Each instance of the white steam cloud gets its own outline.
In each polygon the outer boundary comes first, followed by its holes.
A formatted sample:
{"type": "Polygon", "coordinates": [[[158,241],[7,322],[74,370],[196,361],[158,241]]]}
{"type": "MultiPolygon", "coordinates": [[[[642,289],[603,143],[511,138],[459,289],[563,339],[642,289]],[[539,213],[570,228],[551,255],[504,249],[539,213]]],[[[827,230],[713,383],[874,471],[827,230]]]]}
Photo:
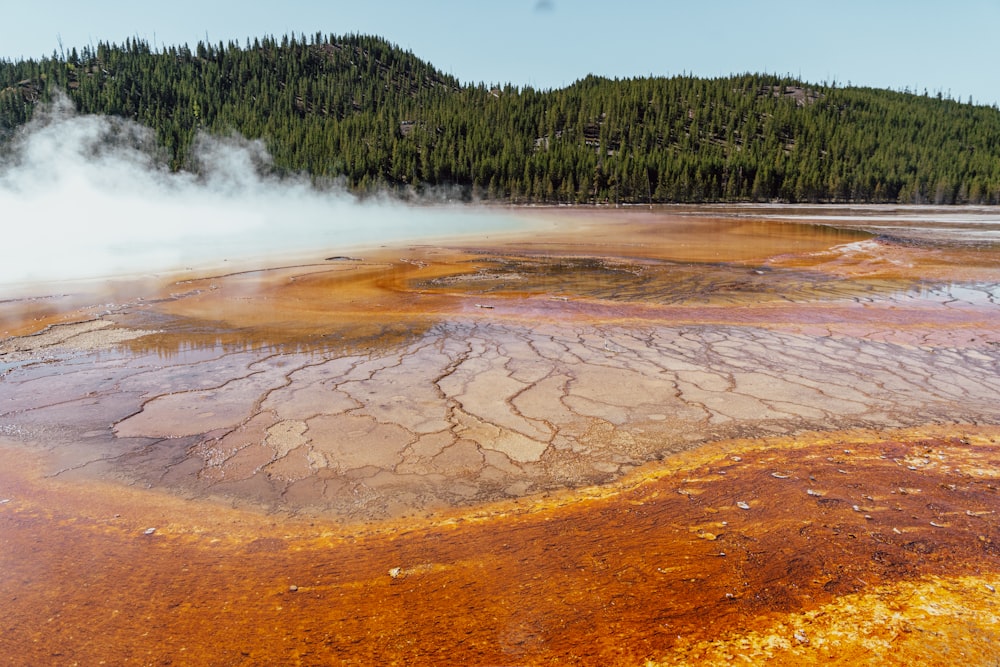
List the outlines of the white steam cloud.
{"type": "Polygon", "coordinates": [[[200,137],[195,152],[202,174],[174,173],[157,164],[151,132],[133,123],[107,117],[74,115],[64,101],[43,113],[18,134],[8,155],[0,160],[0,225],[6,255],[0,263],[0,286],[9,287],[22,283],[83,280],[133,274],[146,275],[234,260],[247,260],[306,251],[323,257],[356,246],[496,229],[511,224],[509,218],[461,208],[415,207],[385,203],[362,203],[343,191],[320,191],[304,183],[261,176],[258,166],[269,159],[261,144],[240,138],[226,139],[200,137]]]}

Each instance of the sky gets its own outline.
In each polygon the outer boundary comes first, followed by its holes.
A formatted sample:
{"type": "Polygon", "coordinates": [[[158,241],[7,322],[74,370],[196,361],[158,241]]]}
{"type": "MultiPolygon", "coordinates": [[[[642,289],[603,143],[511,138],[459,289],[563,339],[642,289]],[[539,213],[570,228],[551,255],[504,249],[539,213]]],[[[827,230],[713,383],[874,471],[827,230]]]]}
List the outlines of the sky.
{"type": "Polygon", "coordinates": [[[237,41],[243,45],[248,37],[293,34],[374,34],[402,47],[464,83],[506,83],[543,89],[560,88],[590,74],[619,78],[687,74],[710,77],[749,72],[788,74],[812,83],[849,84],[935,94],[986,105],[1000,103],[1000,39],[1000,0],[718,0],[695,2],[684,0],[293,0],[268,3],[225,0],[174,0],[154,3],[131,0],[49,0],[41,3],[17,2],[5,7],[0,32],[0,59],[39,58],[60,50],[139,37],[156,46],[237,41]]]}

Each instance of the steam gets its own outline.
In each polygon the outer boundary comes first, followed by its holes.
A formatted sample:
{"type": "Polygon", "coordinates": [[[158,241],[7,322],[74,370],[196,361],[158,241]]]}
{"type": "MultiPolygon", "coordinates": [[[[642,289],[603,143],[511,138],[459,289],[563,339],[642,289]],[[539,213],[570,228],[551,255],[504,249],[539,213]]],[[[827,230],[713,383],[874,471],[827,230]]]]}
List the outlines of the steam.
{"type": "Polygon", "coordinates": [[[0,287],[21,283],[95,279],[128,274],[146,275],[233,260],[245,260],[307,251],[320,258],[352,247],[496,228],[510,223],[501,217],[462,209],[362,203],[342,190],[321,192],[306,182],[265,176],[270,159],[262,144],[237,137],[223,139],[200,136],[194,151],[201,173],[174,173],[165,168],[149,130],[131,122],[100,116],[77,116],[67,101],[59,101],[20,132],[6,156],[0,158],[0,223],[7,255],[0,264],[0,287]]]}

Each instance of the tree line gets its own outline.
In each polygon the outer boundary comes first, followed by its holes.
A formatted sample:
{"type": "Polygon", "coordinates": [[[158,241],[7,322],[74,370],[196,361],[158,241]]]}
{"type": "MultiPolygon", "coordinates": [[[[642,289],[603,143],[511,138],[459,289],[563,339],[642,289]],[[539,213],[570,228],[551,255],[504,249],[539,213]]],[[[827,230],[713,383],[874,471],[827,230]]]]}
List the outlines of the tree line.
{"type": "Polygon", "coordinates": [[[320,184],[338,180],[359,194],[389,191],[407,195],[443,186],[460,198],[523,203],[806,202],[1000,204],[1000,109],[928,95],[832,84],[816,85],[774,75],[746,74],[710,79],[688,76],[611,79],[589,76],[557,91],[485,83],[465,84],[377,36],[319,34],[155,49],[142,39],[71,50],[36,60],[0,61],[0,144],[8,143],[39,108],[61,94],[69,97],[80,113],[115,115],[151,127],[172,169],[199,170],[193,146],[199,132],[223,135],[234,132],[266,143],[278,172],[307,174],[320,184]]]}

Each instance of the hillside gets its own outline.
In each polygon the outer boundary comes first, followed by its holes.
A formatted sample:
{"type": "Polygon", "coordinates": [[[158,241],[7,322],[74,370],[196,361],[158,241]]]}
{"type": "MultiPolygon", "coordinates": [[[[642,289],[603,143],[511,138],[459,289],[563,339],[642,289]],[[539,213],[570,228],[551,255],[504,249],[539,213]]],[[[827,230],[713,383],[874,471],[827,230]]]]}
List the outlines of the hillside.
{"type": "Polygon", "coordinates": [[[714,79],[683,77],[615,80],[588,77],[558,91],[461,82],[378,37],[314,35],[248,42],[152,50],[144,41],[105,44],[36,61],[0,62],[0,142],[8,142],[39,108],[62,90],[82,113],[118,115],[152,128],[173,169],[198,169],[191,147],[198,132],[241,135],[266,142],[279,172],[305,172],[319,183],[339,179],[360,194],[386,190],[409,194],[440,186],[465,198],[525,202],[600,203],[739,201],[953,203],[1000,204],[1000,110],[946,99],[875,89],[816,85],[761,73],[714,79]]]}

